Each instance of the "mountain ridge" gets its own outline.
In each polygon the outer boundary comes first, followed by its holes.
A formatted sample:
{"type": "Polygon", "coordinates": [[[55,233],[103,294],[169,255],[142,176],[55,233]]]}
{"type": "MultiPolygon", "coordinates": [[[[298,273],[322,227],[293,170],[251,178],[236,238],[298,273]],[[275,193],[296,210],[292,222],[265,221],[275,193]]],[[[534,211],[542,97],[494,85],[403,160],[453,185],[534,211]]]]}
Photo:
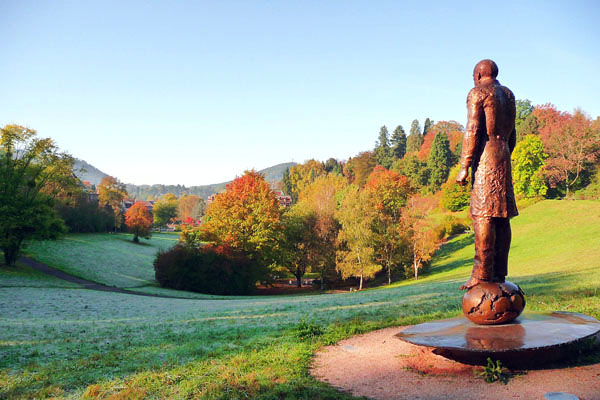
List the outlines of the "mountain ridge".
{"type": "MultiPolygon", "coordinates": [[[[127,183],[126,188],[130,196],[139,199],[146,199],[150,196],[157,198],[167,193],[172,193],[179,197],[184,194],[193,194],[205,199],[212,194],[224,190],[226,185],[233,180],[229,181],[205,185],[197,185],[193,186],[156,184],[148,185],[138,185],[127,183]]],[[[83,160],[75,158],[74,172],[77,177],[83,181],[88,181],[92,184],[97,186],[103,178],[109,175],[83,160]]],[[[265,175],[265,179],[269,182],[276,182],[281,180],[286,169],[298,163],[292,162],[287,162],[274,165],[270,167],[257,171],[265,175]]]]}

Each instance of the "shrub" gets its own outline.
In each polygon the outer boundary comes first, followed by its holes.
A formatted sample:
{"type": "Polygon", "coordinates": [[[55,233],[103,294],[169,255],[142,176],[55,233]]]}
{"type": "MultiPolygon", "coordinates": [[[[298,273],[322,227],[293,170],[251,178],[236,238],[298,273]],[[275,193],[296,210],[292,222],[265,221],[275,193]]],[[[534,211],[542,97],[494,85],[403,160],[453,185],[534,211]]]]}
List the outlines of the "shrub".
{"type": "Polygon", "coordinates": [[[260,273],[260,267],[244,255],[229,248],[209,246],[204,246],[198,249],[179,244],[167,251],[159,251],[154,262],[155,276],[161,286],[181,290],[185,290],[211,294],[232,295],[236,294],[240,295],[252,293],[255,288],[255,284],[260,273]]]}
{"type": "Polygon", "coordinates": [[[451,215],[446,215],[442,221],[442,226],[444,227],[445,235],[443,236],[447,237],[465,232],[465,231],[470,229],[471,223],[468,218],[461,219],[455,216],[451,215]]]}

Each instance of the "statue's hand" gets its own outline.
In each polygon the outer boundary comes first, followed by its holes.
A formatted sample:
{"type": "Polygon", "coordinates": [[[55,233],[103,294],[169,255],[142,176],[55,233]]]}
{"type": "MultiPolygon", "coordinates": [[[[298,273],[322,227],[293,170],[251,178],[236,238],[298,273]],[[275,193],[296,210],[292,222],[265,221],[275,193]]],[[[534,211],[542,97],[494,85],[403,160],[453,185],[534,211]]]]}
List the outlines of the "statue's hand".
{"type": "Polygon", "coordinates": [[[459,184],[463,186],[467,184],[468,173],[468,169],[466,168],[462,168],[457,176],[456,181],[459,184]]]}

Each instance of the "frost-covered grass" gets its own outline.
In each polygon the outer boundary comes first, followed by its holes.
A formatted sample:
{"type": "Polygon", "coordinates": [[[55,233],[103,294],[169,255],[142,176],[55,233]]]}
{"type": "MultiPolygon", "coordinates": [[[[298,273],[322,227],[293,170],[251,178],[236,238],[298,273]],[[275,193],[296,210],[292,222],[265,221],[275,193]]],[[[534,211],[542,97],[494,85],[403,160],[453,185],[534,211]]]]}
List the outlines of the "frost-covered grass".
{"type": "Polygon", "coordinates": [[[35,242],[27,247],[26,253],[38,261],[85,279],[111,286],[122,287],[138,287],[156,284],[154,277],[153,260],[158,250],[168,248],[177,243],[178,235],[154,233],[150,240],[141,239],[139,244],[133,243],[131,234],[70,234],[58,240],[52,241],[35,242]]]}
{"type": "MultiPolygon", "coordinates": [[[[4,287],[47,287],[70,288],[80,287],[76,284],[69,282],[47,275],[17,261],[16,266],[12,267],[0,266],[0,290],[4,287]]],[[[1,251],[0,256],[2,256],[1,251]]]]}
{"type": "MultiPolygon", "coordinates": [[[[292,296],[279,296],[197,300],[146,297],[68,288],[1,287],[0,295],[0,398],[71,397],[112,398],[350,398],[309,377],[308,368],[313,352],[319,347],[358,333],[380,328],[460,315],[460,293],[456,288],[469,275],[472,256],[472,238],[467,235],[452,240],[438,255],[430,275],[421,280],[398,283],[389,288],[339,294],[292,296]]],[[[600,237],[600,202],[540,202],[524,210],[523,215],[513,221],[514,247],[511,253],[511,279],[521,285],[527,293],[527,310],[563,310],[586,313],[600,319],[600,251],[596,245],[600,237]]]]}

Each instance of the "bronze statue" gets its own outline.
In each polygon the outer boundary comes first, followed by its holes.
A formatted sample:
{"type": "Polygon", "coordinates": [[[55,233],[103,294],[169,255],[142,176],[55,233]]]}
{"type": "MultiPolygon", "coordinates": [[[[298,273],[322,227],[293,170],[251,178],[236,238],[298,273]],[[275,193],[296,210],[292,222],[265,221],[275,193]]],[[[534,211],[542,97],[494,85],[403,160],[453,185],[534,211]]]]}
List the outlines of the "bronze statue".
{"type": "MultiPolygon", "coordinates": [[[[518,215],[513,188],[511,170],[511,155],[516,143],[515,118],[516,114],[515,97],[511,91],[497,81],[498,67],[492,60],[482,60],[474,67],[473,76],[475,86],[469,93],[467,98],[468,120],[461,157],[461,169],[455,181],[464,186],[467,182],[469,166],[472,171],[472,189],[470,207],[475,235],[475,253],[473,271],[471,277],[459,290],[469,290],[482,283],[504,283],[507,272],[507,266],[511,237],[510,218],[518,215]]],[[[499,289],[501,293],[505,287],[517,286],[508,282],[499,289]]],[[[506,293],[509,298],[516,293],[512,290],[506,293]]],[[[467,307],[478,300],[471,299],[467,307]]]]}

